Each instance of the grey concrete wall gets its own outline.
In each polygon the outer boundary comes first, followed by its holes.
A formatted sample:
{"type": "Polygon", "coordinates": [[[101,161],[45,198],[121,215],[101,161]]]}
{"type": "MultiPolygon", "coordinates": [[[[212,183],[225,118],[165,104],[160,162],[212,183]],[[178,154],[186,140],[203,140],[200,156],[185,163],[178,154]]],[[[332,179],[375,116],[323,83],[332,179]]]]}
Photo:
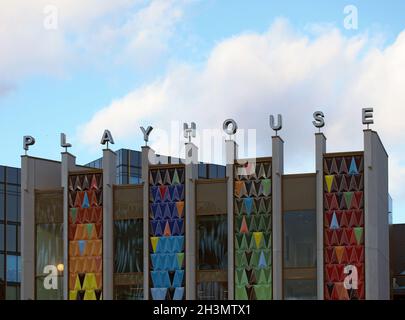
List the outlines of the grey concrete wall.
{"type": "Polygon", "coordinates": [[[69,182],[68,184],[69,171],[75,170],[76,166],[75,164],[76,160],[75,156],[67,152],[64,152],[60,154],[62,159],[61,166],[61,170],[60,174],[61,178],[61,185],[63,189],[63,237],[64,241],[63,245],[64,249],[64,262],[65,270],[63,278],[63,295],[65,300],[68,300],[69,296],[69,276],[67,267],[69,262],[68,251],[69,242],[68,235],[68,221],[69,211],[68,202],[69,182]]]}
{"type": "Polygon", "coordinates": [[[388,200],[388,156],[379,138],[377,133],[371,130],[364,130],[364,171],[365,215],[365,281],[366,299],[390,299],[389,248],[388,200]]]}
{"type": "Polygon", "coordinates": [[[282,221],[282,176],[284,172],[284,141],[278,136],[273,136],[272,139],[272,214],[273,258],[273,300],[279,300],[283,299],[283,270],[282,268],[283,264],[283,241],[282,237],[283,233],[282,230],[283,226],[282,221]]]}
{"type": "Polygon", "coordinates": [[[195,209],[196,205],[195,188],[195,182],[198,178],[198,148],[192,143],[190,142],[185,145],[185,224],[185,280],[186,288],[185,286],[186,298],[188,300],[196,300],[196,213],[195,209]]]}
{"type": "Polygon", "coordinates": [[[232,140],[225,140],[226,164],[227,190],[227,221],[228,239],[227,243],[228,261],[228,300],[234,300],[234,206],[234,163],[238,156],[238,150],[236,142],[232,140]]]}
{"type": "Polygon", "coordinates": [[[113,186],[116,180],[116,153],[109,149],[103,149],[103,161],[102,159],[103,166],[103,300],[113,300],[113,286],[114,264],[114,254],[113,247],[114,243],[113,234],[113,186]]]}
{"type": "Polygon", "coordinates": [[[21,278],[21,300],[35,299],[35,209],[35,189],[50,189],[59,188],[61,184],[60,175],[61,165],[59,162],[26,156],[22,156],[21,159],[21,261],[22,265],[21,278]]]}
{"type": "Polygon", "coordinates": [[[317,251],[317,300],[324,300],[324,260],[323,251],[324,239],[323,218],[324,214],[323,201],[323,187],[324,183],[323,181],[324,177],[323,172],[323,161],[324,153],[326,153],[326,137],[321,133],[317,133],[315,136],[315,154],[316,176],[316,209],[317,251]]]}
{"type": "Polygon", "coordinates": [[[150,165],[155,159],[155,151],[147,146],[142,146],[142,169],[141,176],[142,174],[143,192],[143,276],[143,282],[144,300],[149,300],[149,169],[150,165]]]}

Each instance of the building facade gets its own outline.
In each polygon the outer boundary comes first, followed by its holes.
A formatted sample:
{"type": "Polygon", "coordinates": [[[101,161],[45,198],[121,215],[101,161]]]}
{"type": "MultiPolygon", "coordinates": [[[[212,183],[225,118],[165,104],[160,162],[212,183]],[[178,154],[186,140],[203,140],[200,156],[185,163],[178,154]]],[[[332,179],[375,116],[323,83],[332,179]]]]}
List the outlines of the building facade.
{"type": "Polygon", "coordinates": [[[404,250],[405,246],[405,224],[394,224],[390,226],[390,263],[391,267],[392,289],[392,299],[401,300],[405,300],[405,254],[404,250]]]}
{"type": "MultiPolygon", "coordinates": [[[[114,152],[117,154],[116,160],[117,174],[116,183],[117,185],[136,184],[140,184],[142,181],[141,170],[142,166],[141,159],[141,152],[139,151],[127,149],[120,149],[114,152]]],[[[225,178],[225,167],[217,164],[209,164],[200,162],[198,165],[198,179],[208,179],[225,178]]],[[[157,163],[170,164],[174,164],[179,163],[180,159],[175,157],[158,155],[157,153],[156,158],[157,163]]],[[[102,168],[102,157],[87,164],[88,167],[100,169],[102,168]]]]}
{"type": "Polygon", "coordinates": [[[73,155],[63,151],[60,162],[26,156],[21,159],[22,271],[21,299],[72,299],[77,300],[122,299],[187,300],[222,299],[268,300],[295,299],[345,300],[350,299],[390,299],[388,185],[388,156],[376,132],[364,130],[364,150],[354,152],[330,153],[326,152],[326,137],[320,133],[315,135],[316,170],[313,174],[284,174],[284,143],[280,136],[272,137],[272,157],[244,160],[239,158],[236,143],[230,139],[224,142],[227,158],[226,167],[198,163],[198,147],[190,142],[186,144],[185,161],[174,161],[158,156],[150,147],[143,147],[141,152],[120,149],[117,153],[104,148],[102,158],[86,166],[78,166],[73,155]]]}
{"type": "Polygon", "coordinates": [[[6,166],[0,166],[0,300],[5,299],[19,299],[20,295],[21,269],[20,240],[21,236],[20,209],[20,169],[6,166]]]}

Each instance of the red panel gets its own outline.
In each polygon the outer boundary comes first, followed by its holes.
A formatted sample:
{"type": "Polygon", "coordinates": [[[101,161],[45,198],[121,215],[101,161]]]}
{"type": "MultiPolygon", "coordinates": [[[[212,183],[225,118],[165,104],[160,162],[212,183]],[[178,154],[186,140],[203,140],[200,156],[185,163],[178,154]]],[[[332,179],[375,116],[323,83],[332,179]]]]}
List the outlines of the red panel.
{"type": "MultiPolygon", "coordinates": [[[[356,165],[358,170],[358,174],[351,174],[347,173],[352,161],[353,156],[341,157],[326,157],[324,159],[324,175],[334,175],[331,192],[329,194],[325,186],[324,191],[324,298],[327,300],[338,300],[361,299],[365,299],[364,288],[365,269],[364,260],[364,245],[357,245],[355,234],[353,228],[364,227],[364,197],[363,156],[355,156],[356,165]],[[349,275],[344,273],[344,269],[348,265],[356,266],[358,277],[358,289],[346,289],[344,286],[344,280],[349,275]],[[339,227],[332,229],[330,227],[335,212],[339,227]],[[350,203],[346,203],[346,198],[343,192],[354,192],[350,203]]],[[[363,244],[364,242],[364,234],[365,230],[363,230],[363,244]]]]}

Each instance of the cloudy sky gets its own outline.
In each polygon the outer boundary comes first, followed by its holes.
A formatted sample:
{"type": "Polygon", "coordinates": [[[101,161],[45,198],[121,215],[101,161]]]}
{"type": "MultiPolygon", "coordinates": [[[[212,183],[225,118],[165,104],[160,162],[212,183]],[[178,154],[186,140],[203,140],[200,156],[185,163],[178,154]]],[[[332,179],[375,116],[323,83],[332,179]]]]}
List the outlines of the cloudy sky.
{"type": "Polygon", "coordinates": [[[60,159],[59,132],[65,132],[79,163],[86,163],[101,156],[100,138],[104,128],[110,128],[115,140],[115,148],[139,149],[143,142],[139,126],[155,126],[150,138],[152,146],[162,154],[180,155],[183,141],[179,127],[184,122],[196,121],[198,130],[196,143],[201,147],[201,160],[223,162],[221,151],[209,145],[212,136],[220,140],[222,121],[230,117],[236,120],[241,130],[238,138],[242,155],[271,155],[269,114],[283,114],[283,128],[280,134],[285,141],[285,167],[287,173],[314,171],[314,128],[311,123],[313,111],[322,110],[327,118],[324,132],[328,139],[328,151],[354,151],[363,149],[361,114],[362,107],[373,107],[375,123],[372,128],[377,130],[390,156],[390,192],[394,200],[394,222],[405,222],[405,132],[401,111],[405,109],[405,2],[401,0],[369,1],[320,1],[143,0],[2,0],[0,4],[0,126],[2,134],[0,164],[19,167],[23,135],[32,134],[38,142],[30,151],[30,155],[60,159]],[[355,8],[358,14],[357,22],[347,17],[355,8]],[[351,10],[345,13],[348,4],[351,10]]]}

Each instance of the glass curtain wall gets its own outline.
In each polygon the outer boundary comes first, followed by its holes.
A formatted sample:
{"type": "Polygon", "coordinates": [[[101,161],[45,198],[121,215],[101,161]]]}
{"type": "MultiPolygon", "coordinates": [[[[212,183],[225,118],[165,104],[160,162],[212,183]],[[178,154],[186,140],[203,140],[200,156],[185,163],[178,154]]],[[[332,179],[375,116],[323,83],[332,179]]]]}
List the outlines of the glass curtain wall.
{"type": "Polygon", "coordinates": [[[132,185],[130,186],[115,186],[114,189],[114,300],[143,300],[143,231],[142,186],[138,185],[132,185]]]}
{"type": "Polygon", "coordinates": [[[63,259],[63,197],[62,190],[55,191],[37,192],[35,198],[35,213],[36,235],[36,300],[63,300],[63,274],[64,270],[63,259]]]}
{"type": "Polygon", "coordinates": [[[20,216],[20,169],[10,167],[0,166],[0,300],[6,299],[11,300],[20,299],[20,293],[21,271],[20,240],[20,227],[21,223],[20,216]]]}

